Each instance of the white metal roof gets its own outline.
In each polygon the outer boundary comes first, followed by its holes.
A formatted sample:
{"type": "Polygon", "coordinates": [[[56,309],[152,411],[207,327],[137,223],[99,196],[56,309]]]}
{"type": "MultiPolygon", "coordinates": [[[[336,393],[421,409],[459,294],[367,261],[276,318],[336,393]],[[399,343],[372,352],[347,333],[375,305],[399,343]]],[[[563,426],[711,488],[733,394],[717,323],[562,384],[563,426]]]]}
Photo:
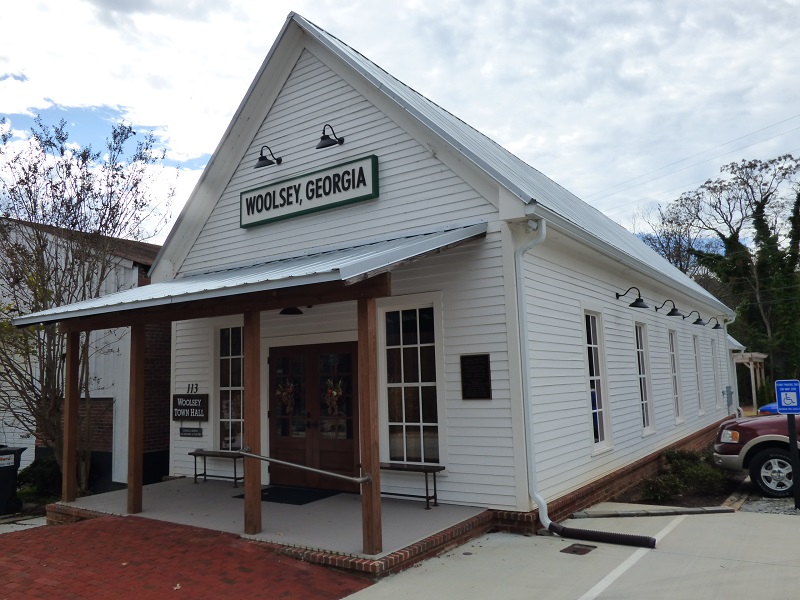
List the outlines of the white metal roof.
{"type": "Polygon", "coordinates": [[[627,230],[477,130],[395,78],[339,39],[295,13],[291,13],[286,22],[293,21],[353,68],[380,91],[444,139],[475,164],[527,204],[538,204],[573,225],[583,238],[599,240],[644,267],[644,271],[665,279],[694,296],[716,305],[721,310],[731,311],[711,294],[627,230]]]}
{"type": "Polygon", "coordinates": [[[421,255],[484,235],[487,229],[486,222],[473,225],[430,233],[413,235],[336,250],[323,251],[242,268],[190,276],[140,287],[81,302],[54,308],[13,319],[13,325],[18,326],[56,322],[74,318],[104,314],[125,310],[167,305],[172,303],[222,297],[309,284],[336,281],[356,281],[388,269],[393,266],[421,255]]]}

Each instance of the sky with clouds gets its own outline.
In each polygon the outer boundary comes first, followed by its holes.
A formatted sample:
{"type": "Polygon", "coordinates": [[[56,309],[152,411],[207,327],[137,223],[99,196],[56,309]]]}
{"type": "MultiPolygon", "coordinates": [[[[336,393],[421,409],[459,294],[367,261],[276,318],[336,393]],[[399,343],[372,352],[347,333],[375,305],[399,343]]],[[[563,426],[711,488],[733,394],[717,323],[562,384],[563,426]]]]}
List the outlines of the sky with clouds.
{"type": "Polygon", "coordinates": [[[99,147],[115,120],[153,131],[167,151],[169,169],[179,170],[175,214],[180,210],[291,10],[336,36],[405,83],[459,117],[623,225],[630,226],[633,211],[655,202],[667,202],[719,175],[719,166],[746,158],[768,159],[786,153],[800,154],[800,82],[796,68],[800,44],[797,28],[800,0],[439,0],[435,2],[419,0],[268,0],[24,0],[0,6],[5,25],[0,42],[0,111],[13,130],[26,131],[37,113],[52,125],[66,118],[75,141],[99,147]]]}

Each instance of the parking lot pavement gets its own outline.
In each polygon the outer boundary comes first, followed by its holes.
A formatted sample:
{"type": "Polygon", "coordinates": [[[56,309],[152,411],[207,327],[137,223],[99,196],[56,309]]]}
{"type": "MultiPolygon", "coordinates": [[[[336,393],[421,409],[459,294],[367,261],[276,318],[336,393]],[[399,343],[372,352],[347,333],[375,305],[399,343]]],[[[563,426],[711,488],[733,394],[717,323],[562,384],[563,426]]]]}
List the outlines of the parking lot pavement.
{"type": "Polygon", "coordinates": [[[737,512],[728,514],[682,515],[647,517],[590,518],[565,522],[569,527],[654,536],[658,546],[653,550],[554,537],[527,537],[498,533],[486,535],[445,555],[389,578],[350,596],[348,600],[373,600],[418,598],[423,590],[426,596],[439,600],[471,598],[494,598],[501,600],[540,598],[574,600],[612,599],[743,598],[796,599],[798,594],[800,558],[796,550],[797,517],[793,516],[737,512]],[[562,552],[573,544],[595,547],[583,555],[562,552]]]}
{"type": "Polygon", "coordinates": [[[359,577],[276,555],[254,543],[232,534],[136,517],[108,516],[68,525],[42,527],[4,534],[0,543],[0,598],[9,600],[38,598],[81,599],[134,599],[138,600],[170,598],[268,598],[338,600],[372,583],[359,577]]]}

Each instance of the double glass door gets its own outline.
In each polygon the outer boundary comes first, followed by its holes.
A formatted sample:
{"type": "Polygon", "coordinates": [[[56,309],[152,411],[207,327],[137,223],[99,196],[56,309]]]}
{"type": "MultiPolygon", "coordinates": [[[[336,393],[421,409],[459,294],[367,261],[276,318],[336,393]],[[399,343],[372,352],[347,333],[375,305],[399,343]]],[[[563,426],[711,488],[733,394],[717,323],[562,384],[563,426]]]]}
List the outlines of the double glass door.
{"type": "MultiPolygon", "coordinates": [[[[270,455],[278,459],[351,476],[357,476],[358,439],[357,388],[357,342],[270,348],[270,403],[269,416],[270,438],[270,455]]],[[[355,484],[298,469],[270,464],[270,483],[352,491],[358,491],[355,484]]]]}

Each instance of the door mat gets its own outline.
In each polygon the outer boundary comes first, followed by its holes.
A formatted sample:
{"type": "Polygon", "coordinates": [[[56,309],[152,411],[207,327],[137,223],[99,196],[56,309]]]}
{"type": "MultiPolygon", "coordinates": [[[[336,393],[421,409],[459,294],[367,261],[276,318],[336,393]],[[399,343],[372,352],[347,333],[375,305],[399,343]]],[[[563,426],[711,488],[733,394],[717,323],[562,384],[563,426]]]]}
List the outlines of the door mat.
{"type": "MultiPolygon", "coordinates": [[[[295,505],[303,505],[334,496],[340,493],[340,491],[288,486],[268,486],[263,488],[261,493],[262,501],[295,505]]],[[[236,498],[243,498],[244,494],[233,496],[236,498]]]]}

